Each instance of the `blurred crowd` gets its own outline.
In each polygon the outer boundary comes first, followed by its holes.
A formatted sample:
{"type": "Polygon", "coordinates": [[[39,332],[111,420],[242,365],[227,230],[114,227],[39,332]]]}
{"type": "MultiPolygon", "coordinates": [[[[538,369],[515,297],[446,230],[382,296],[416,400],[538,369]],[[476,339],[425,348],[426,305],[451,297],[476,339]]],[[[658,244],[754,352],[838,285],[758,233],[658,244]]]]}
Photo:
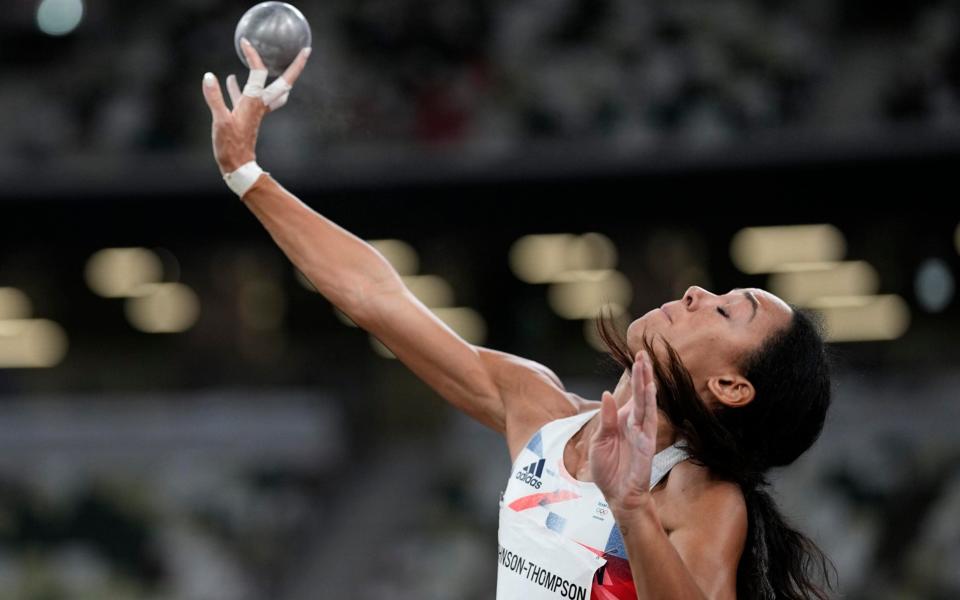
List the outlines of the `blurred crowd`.
{"type": "MultiPolygon", "coordinates": [[[[295,94],[296,107],[271,118],[276,135],[299,150],[329,151],[337,145],[459,144],[508,148],[535,141],[603,138],[630,148],[650,148],[667,137],[696,147],[741,142],[753,134],[786,130],[818,136],[869,135],[904,123],[953,132],[960,122],[960,9],[949,1],[909,3],[813,0],[796,3],[743,0],[655,2],[574,0],[503,2],[484,0],[371,0],[329,1],[303,0],[297,4],[312,23],[315,52],[295,94]]],[[[242,68],[233,51],[233,29],[247,4],[217,0],[191,1],[160,3],[90,3],[78,29],[60,39],[38,32],[25,2],[4,27],[4,85],[0,91],[0,161],[37,160],[73,153],[111,154],[206,151],[209,119],[198,88],[202,73],[212,69],[222,78],[242,68]]]]}

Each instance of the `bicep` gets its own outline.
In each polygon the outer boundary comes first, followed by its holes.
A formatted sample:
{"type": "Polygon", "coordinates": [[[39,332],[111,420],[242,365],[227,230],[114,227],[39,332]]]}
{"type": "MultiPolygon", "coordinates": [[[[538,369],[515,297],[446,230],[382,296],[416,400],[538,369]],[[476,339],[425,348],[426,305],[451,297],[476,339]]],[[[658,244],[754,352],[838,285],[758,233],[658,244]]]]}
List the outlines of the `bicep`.
{"type": "Polygon", "coordinates": [[[386,346],[401,362],[450,404],[485,425],[510,437],[524,436],[526,424],[564,412],[569,413],[573,406],[556,374],[542,364],[507,353],[473,345],[462,338],[434,314],[407,289],[403,288],[380,296],[368,302],[367,309],[356,321],[386,346]]]}
{"type": "Polygon", "coordinates": [[[505,426],[505,418],[501,395],[479,348],[469,343],[456,333],[408,290],[404,288],[369,302],[364,314],[355,319],[358,325],[369,332],[382,343],[410,370],[450,404],[492,429],[503,433],[505,426]]]}

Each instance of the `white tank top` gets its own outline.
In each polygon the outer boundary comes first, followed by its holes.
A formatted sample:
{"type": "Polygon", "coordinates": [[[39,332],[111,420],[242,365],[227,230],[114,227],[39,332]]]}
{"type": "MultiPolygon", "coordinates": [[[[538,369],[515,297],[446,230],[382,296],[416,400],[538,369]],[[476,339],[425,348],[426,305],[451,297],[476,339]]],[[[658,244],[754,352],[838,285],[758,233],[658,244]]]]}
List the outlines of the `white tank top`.
{"type": "MultiPolygon", "coordinates": [[[[584,600],[636,600],[636,593],[622,537],[603,495],[594,483],[577,480],[564,468],[563,453],[567,443],[599,409],[552,421],[541,428],[521,451],[513,466],[510,478],[500,499],[497,600],[543,600],[565,598],[584,600]]],[[[678,463],[690,457],[679,442],[657,453],[653,459],[650,485],[651,489],[678,463]]]]}

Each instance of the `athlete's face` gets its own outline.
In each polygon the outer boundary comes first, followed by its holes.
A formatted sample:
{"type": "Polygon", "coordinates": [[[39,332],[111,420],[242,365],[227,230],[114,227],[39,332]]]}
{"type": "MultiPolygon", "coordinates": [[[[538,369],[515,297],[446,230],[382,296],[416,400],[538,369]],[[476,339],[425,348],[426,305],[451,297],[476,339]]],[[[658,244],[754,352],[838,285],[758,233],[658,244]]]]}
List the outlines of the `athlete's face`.
{"type": "Polygon", "coordinates": [[[757,288],[735,289],[723,295],[717,295],[697,286],[691,286],[680,300],[669,302],[645,314],[631,323],[627,331],[627,343],[634,355],[642,348],[642,338],[648,336],[659,356],[663,346],[655,342],[661,336],[671,344],[690,373],[700,395],[711,405],[717,401],[731,405],[749,402],[753,397],[753,388],[743,376],[738,366],[742,358],[759,347],[771,335],[789,324],[793,311],[785,302],[773,294],[757,288]]]}

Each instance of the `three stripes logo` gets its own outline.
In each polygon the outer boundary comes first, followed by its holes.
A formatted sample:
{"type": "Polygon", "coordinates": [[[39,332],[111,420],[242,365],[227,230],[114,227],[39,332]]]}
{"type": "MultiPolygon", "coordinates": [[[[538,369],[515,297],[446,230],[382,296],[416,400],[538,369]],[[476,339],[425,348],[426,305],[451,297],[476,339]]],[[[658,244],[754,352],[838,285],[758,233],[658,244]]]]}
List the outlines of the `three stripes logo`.
{"type": "Polygon", "coordinates": [[[515,478],[530,485],[536,489],[541,489],[542,483],[541,478],[545,463],[545,459],[541,459],[532,463],[526,467],[520,470],[516,473],[515,478]]]}

